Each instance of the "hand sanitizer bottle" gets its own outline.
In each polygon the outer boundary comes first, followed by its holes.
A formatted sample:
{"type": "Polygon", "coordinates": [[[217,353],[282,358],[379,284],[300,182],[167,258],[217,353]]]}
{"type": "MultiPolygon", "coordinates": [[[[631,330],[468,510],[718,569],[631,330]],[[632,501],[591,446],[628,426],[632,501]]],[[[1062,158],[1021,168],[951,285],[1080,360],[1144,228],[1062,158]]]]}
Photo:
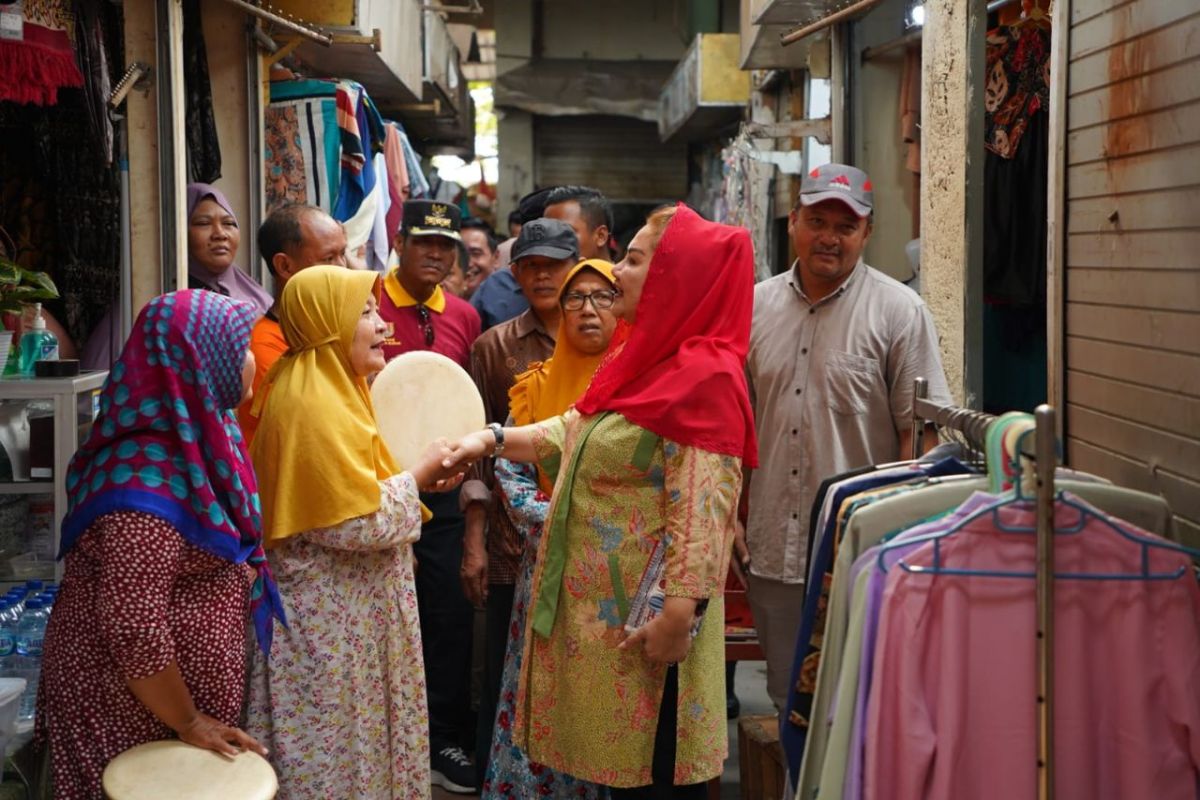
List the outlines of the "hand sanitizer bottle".
{"type": "Polygon", "coordinates": [[[40,303],[35,303],[35,316],[32,329],[21,336],[20,343],[20,352],[19,375],[30,377],[34,375],[36,362],[40,360],[58,360],[58,342],[56,336],[47,329],[40,303]]]}

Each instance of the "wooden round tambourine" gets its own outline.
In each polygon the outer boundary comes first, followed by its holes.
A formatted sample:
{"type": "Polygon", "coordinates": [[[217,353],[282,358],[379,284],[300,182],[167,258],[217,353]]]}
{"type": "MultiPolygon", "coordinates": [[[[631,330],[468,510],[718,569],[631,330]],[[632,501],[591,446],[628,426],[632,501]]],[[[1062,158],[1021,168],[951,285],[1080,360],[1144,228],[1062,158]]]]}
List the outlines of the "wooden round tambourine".
{"type": "Polygon", "coordinates": [[[440,436],[452,442],[469,433],[482,429],[485,424],[485,413],[482,399],[471,376],[451,359],[431,351],[413,351],[399,356],[390,361],[372,382],[371,393],[380,435],[401,468],[415,464],[428,445],[440,436]]]}
{"type": "Polygon", "coordinates": [[[163,740],[140,745],[123,752],[109,763],[102,776],[102,786],[105,796],[111,800],[161,800],[168,797],[178,800],[272,800],[278,791],[278,783],[274,770],[267,761],[256,753],[245,751],[232,759],[176,740],[163,740]]]}

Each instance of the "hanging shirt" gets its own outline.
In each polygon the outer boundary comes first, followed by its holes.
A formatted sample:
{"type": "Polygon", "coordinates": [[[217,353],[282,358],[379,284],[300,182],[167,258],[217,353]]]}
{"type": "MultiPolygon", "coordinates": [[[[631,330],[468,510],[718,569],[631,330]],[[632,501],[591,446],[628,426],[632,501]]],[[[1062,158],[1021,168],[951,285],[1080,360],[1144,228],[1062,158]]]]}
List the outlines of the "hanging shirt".
{"type": "Polygon", "coordinates": [[[933,320],[923,300],[908,288],[861,262],[837,291],[815,303],[803,293],[795,268],[756,285],[748,368],[760,445],[760,466],[751,479],[747,541],[753,557],[751,571],[761,577],[791,583],[805,580],[807,527],[812,500],[824,478],[861,466],[896,461],[899,457],[899,435],[911,426],[913,380],[921,376],[929,381],[929,398],[936,403],[949,404],[951,400],[940,361],[940,351],[933,320]]]}
{"type": "MultiPolygon", "coordinates": [[[[1031,796],[1036,782],[1035,583],[1032,579],[913,574],[895,567],[888,572],[883,595],[867,718],[864,797],[868,799],[966,798],[992,800],[1031,796]]],[[[1060,797],[1114,800],[1133,798],[1196,798],[1200,753],[1200,592],[1188,555],[1151,547],[1146,555],[1153,573],[1184,572],[1174,580],[1056,580],[1054,595],[1055,788],[1060,797]]],[[[1021,504],[979,517],[939,542],[943,566],[962,569],[1034,572],[1035,536],[1003,531],[997,526],[1034,528],[1037,519],[1033,504],[1021,504]]],[[[1143,548],[1110,529],[1097,512],[1084,516],[1080,532],[1054,537],[1057,572],[1137,574],[1142,568],[1143,548]]],[[[1054,515],[1057,530],[1079,527],[1080,511],[1060,502],[1054,515]]],[[[910,564],[931,565],[933,543],[904,558],[910,564]]]]}
{"type": "Polygon", "coordinates": [[[383,345],[384,356],[389,360],[403,353],[418,350],[427,350],[442,354],[459,364],[465,370],[469,370],[470,347],[480,333],[479,315],[465,300],[446,294],[439,285],[424,303],[419,303],[402,286],[394,269],[385,276],[379,312],[384,321],[393,324],[393,331],[383,345]],[[425,308],[423,320],[421,308],[425,308]]]}

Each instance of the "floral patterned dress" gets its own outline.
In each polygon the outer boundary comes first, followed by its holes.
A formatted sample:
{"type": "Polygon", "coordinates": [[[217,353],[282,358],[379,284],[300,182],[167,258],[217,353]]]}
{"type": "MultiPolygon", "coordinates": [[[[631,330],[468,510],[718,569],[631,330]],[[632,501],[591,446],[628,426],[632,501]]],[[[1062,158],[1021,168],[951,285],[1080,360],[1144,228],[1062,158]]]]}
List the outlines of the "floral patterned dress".
{"type": "Polygon", "coordinates": [[[515,744],[512,735],[519,675],[523,658],[524,634],[536,555],[550,503],[549,498],[538,486],[536,468],[500,458],[495,463],[496,483],[514,531],[525,536],[525,547],[514,590],[513,607],[488,767],[481,793],[482,800],[524,800],[528,798],[581,798],[592,800],[608,797],[606,789],[529,760],[522,749],[515,744]]]}
{"type": "MultiPolygon", "coordinates": [[[[678,664],[677,745],[674,781],[677,785],[701,783],[721,774],[728,747],[725,714],[722,589],[728,567],[741,483],[741,460],[664,440],[611,412],[584,418],[574,411],[538,424],[534,436],[540,466],[557,480],[548,519],[553,519],[560,503],[566,503],[565,561],[554,624],[548,637],[535,633],[532,613],[525,624],[525,658],[520,668],[514,741],[536,762],[601,785],[624,788],[649,785],[659,711],[668,666],[648,661],[640,650],[618,651],[623,631],[622,607],[634,596],[651,552],[662,536],[670,534],[664,575],[667,595],[708,600],[706,616],[685,660],[678,664]]],[[[557,531],[545,535],[539,545],[531,595],[534,609],[542,589],[547,549],[557,531]]]]}
{"type": "Polygon", "coordinates": [[[327,528],[311,530],[290,538],[267,552],[285,604],[289,628],[277,627],[269,660],[256,650],[251,669],[246,730],[270,749],[270,760],[280,776],[279,800],[358,798],[405,800],[430,796],[427,705],[411,546],[420,536],[421,520],[417,489],[409,472],[381,481],[380,511],[327,528]]]}

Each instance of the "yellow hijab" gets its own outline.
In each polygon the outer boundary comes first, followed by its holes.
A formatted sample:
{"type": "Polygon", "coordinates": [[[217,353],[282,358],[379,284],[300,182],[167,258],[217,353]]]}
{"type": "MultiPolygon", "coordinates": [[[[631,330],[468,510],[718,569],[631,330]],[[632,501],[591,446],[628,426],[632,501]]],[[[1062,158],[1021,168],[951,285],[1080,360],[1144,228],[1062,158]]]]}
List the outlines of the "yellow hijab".
{"type": "Polygon", "coordinates": [[[381,499],[378,481],[401,472],[379,435],[367,380],[353,373],[348,356],[358,322],[370,295],[380,296],[379,277],[375,272],[315,265],[290,278],[280,300],[280,323],[289,348],[266,377],[261,418],[250,452],[259,482],[265,541],[268,547],[303,531],[330,526],[379,510],[381,499]]]}
{"type": "MultiPolygon", "coordinates": [[[[559,328],[554,352],[549,360],[531,365],[530,369],[519,375],[509,393],[511,413],[516,425],[527,425],[557,416],[563,413],[583,395],[605,354],[587,355],[572,346],[565,332],[565,317],[559,328]]],[[[589,269],[597,273],[610,283],[614,283],[613,264],[601,259],[591,259],[580,262],[568,274],[562,285],[559,295],[560,304],[569,284],[581,271],[589,269]]]]}

